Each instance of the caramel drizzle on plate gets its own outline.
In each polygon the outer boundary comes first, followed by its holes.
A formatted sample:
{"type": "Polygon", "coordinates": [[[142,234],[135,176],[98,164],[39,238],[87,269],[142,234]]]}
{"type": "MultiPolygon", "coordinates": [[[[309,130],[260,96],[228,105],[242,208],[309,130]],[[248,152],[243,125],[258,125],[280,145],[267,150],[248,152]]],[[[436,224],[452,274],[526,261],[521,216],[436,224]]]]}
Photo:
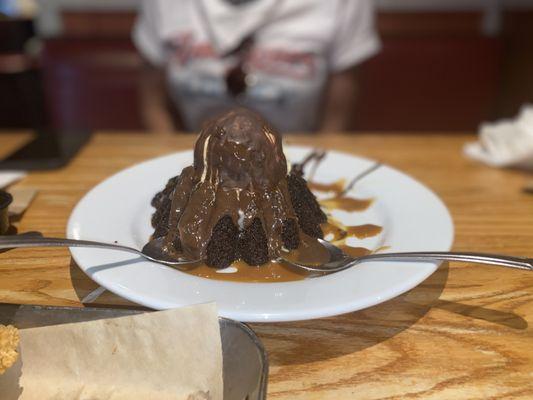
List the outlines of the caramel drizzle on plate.
{"type": "Polygon", "coordinates": [[[273,282],[285,282],[301,280],[305,279],[309,274],[302,270],[295,269],[278,262],[272,262],[259,266],[250,266],[241,260],[232,264],[231,268],[235,268],[236,272],[221,272],[221,271],[203,264],[185,272],[189,274],[205,278],[225,281],[240,282],[260,282],[264,283],[273,282]]]}
{"type": "Polygon", "coordinates": [[[369,208],[372,203],[373,203],[373,199],[358,199],[350,197],[334,197],[318,201],[322,206],[328,209],[334,209],[346,211],[350,212],[359,211],[363,211],[369,208]]]}
{"type": "Polygon", "coordinates": [[[334,192],[336,196],[340,196],[343,191],[344,191],[346,180],[343,178],[339,180],[331,183],[330,183],[308,182],[308,186],[310,190],[314,191],[325,192],[334,192]]]}
{"type": "MultiPolygon", "coordinates": [[[[259,266],[250,266],[241,260],[233,264],[228,272],[215,269],[203,264],[183,272],[200,277],[217,280],[237,282],[285,282],[302,280],[309,276],[308,272],[290,267],[282,262],[272,262],[259,266]]],[[[387,247],[381,247],[373,251],[367,248],[350,246],[346,243],[349,238],[363,239],[378,236],[383,230],[382,226],[367,224],[351,226],[345,226],[330,216],[327,222],[321,225],[325,238],[334,243],[344,252],[351,257],[357,257],[380,251],[387,247]]],[[[363,211],[369,208],[373,202],[373,199],[358,199],[342,195],[345,188],[345,178],[331,183],[308,182],[308,187],[312,190],[322,192],[332,192],[334,196],[318,202],[329,211],[336,210],[341,210],[349,212],[363,211]]],[[[318,265],[326,261],[324,250],[317,241],[302,233],[301,245],[298,249],[290,252],[287,257],[289,260],[318,265]]]]}

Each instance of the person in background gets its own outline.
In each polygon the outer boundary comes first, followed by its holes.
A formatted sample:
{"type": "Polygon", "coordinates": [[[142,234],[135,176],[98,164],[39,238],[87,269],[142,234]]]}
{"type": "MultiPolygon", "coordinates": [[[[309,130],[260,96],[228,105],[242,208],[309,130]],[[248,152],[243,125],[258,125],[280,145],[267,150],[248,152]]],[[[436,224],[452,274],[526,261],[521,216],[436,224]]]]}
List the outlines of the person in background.
{"type": "Polygon", "coordinates": [[[373,0],[150,0],[141,2],[141,10],[133,32],[133,40],[147,62],[141,88],[146,125],[152,131],[172,131],[173,125],[165,103],[166,95],[176,104],[184,129],[197,131],[204,121],[231,107],[242,106],[258,111],[281,131],[341,131],[348,128],[355,106],[357,65],[378,52],[381,44],[375,31],[373,0]]]}

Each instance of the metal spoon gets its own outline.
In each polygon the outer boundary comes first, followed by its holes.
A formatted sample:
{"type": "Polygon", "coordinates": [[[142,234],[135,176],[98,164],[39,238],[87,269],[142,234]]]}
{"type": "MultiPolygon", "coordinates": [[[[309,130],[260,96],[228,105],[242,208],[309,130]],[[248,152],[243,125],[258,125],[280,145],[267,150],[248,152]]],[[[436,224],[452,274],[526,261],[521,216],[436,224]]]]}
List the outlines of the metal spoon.
{"type": "Polygon", "coordinates": [[[22,248],[43,247],[83,247],[107,249],[122,251],[135,254],[154,262],[174,267],[189,265],[199,262],[201,260],[195,260],[177,259],[171,258],[162,251],[162,239],[155,239],[146,244],[141,251],[134,248],[128,247],[123,245],[92,241],[57,238],[41,237],[31,237],[19,235],[17,236],[0,236],[0,249],[22,248]]]}
{"type": "Polygon", "coordinates": [[[308,265],[296,262],[284,260],[293,266],[312,272],[331,273],[338,272],[352,267],[362,262],[375,261],[412,261],[416,262],[439,261],[453,261],[495,265],[526,270],[533,270],[533,259],[529,258],[517,257],[503,255],[469,252],[416,252],[394,253],[377,253],[354,258],[346,255],[339,248],[325,240],[317,239],[330,253],[330,261],[322,265],[308,265]]]}
{"type": "MultiPolygon", "coordinates": [[[[373,261],[412,261],[416,262],[433,261],[454,261],[496,265],[526,270],[533,270],[533,259],[491,254],[467,252],[417,252],[372,254],[354,258],[347,256],[336,246],[322,239],[316,239],[330,252],[330,260],[322,265],[307,265],[283,258],[279,259],[293,267],[300,268],[311,272],[330,273],[338,272],[352,267],[362,262],[373,261]]],[[[161,239],[152,240],[140,251],[134,248],[121,245],[93,241],[55,238],[23,236],[0,236],[0,249],[43,247],[83,247],[109,249],[132,253],[154,262],[178,268],[185,266],[190,266],[201,260],[172,259],[161,251],[161,239]]]]}
{"type": "MultiPolygon", "coordinates": [[[[40,232],[29,232],[24,234],[5,236],[0,236],[0,250],[4,249],[42,247],[83,247],[109,249],[114,250],[123,251],[135,254],[154,262],[174,267],[189,266],[198,262],[201,260],[195,260],[175,259],[168,256],[162,249],[162,238],[155,239],[146,244],[141,251],[137,249],[121,245],[101,242],[82,240],[43,237],[40,232]]],[[[343,194],[350,190],[356,183],[380,167],[381,163],[377,162],[354,177],[344,190],[343,194]]],[[[293,264],[294,268],[299,266],[290,261],[284,260],[285,263],[293,264]]],[[[324,157],[325,153],[319,156],[320,160],[324,157]]],[[[302,266],[302,268],[308,268],[308,266],[302,266]]]]}

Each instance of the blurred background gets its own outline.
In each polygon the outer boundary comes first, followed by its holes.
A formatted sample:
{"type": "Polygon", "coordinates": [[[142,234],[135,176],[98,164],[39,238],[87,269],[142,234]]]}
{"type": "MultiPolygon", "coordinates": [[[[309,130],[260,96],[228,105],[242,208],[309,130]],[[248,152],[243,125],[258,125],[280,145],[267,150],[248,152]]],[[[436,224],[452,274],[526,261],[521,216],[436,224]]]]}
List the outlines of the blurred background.
{"type": "MultiPolygon", "coordinates": [[[[377,0],[377,25],[383,44],[382,51],[360,67],[357,105],[352,130],[377,131],[474,131],[482,121],[515,116],[523,103],[533,102],[533,1],[523,0],[377,0]]],[[[0,0],[0,88],[0,129],[47,127],[60,130],[77,129],[127,131],[141,131],[145,129],[142,118],[139,79],[143,66],[142,60],[131,40],[139,0],[0,0]]]]}

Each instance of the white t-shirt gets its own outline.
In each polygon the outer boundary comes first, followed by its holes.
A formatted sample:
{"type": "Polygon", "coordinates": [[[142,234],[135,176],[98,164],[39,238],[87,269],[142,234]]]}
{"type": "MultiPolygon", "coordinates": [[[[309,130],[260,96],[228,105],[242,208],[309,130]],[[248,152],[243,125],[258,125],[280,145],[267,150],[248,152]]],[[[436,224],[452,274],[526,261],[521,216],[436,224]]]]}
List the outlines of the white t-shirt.
{"type": "Polygon", "coordinates": [[[378,52],[381,44],[374,28],[373,0],[261,0],[245,1],[240,6],[224,0],[143,0],[140,16],[134,30],[133,39],[141,53],[153,64],[166,69],[171,95],[178,106],[187,129],[196,131],[204,120],[229,107],[242,105],[260,112],[281,131],[313,131],[318,127],[322,97],[329,74],[352,67],[378,52]],[[223,57],[252,33],[254,37],[254,44],[245,61],[245,67],[248,74],[247,81],[252,83],[243,94],[236,98],[226,92],[226,72],[238,62],[235,56],[223,57]]]}

